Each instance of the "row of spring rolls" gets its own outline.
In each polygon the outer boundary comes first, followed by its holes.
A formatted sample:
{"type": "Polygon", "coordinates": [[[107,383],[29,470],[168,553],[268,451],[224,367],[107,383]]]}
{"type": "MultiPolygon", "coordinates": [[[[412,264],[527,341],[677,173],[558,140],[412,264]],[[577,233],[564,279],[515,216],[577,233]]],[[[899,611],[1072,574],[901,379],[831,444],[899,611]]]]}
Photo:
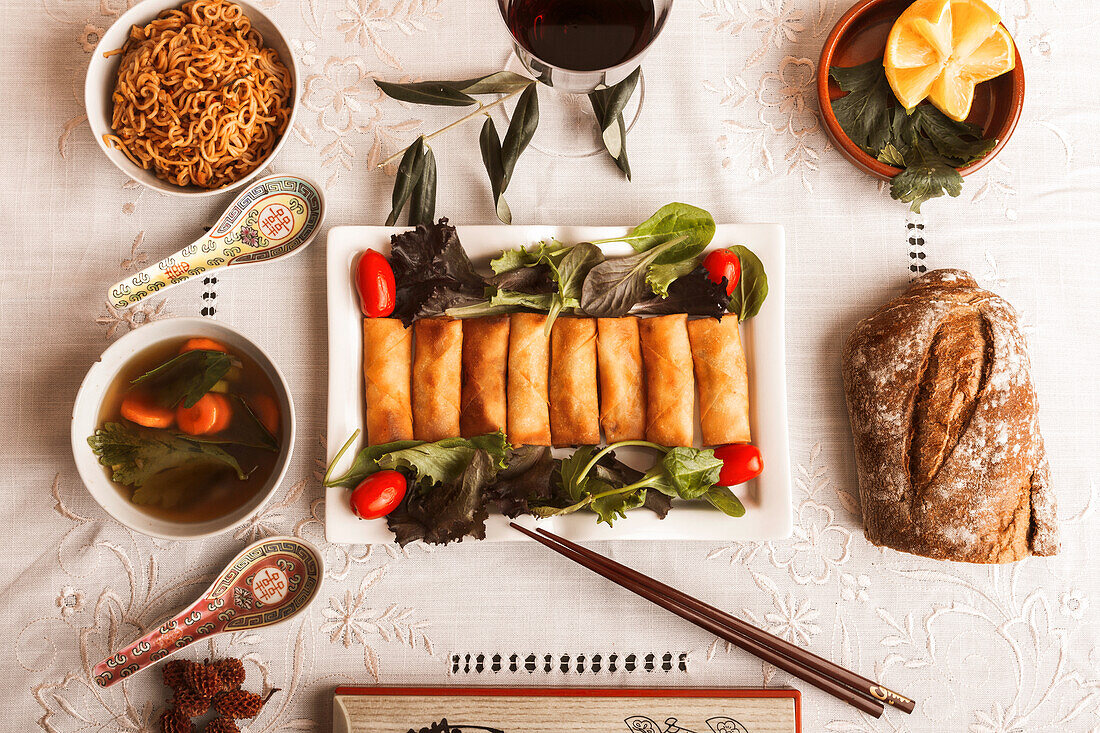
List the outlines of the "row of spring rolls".
{"type": "Polygon", "coordinates": [[[736,316],[691,320],[682,314],[645,318],[557,318],[547,339],[544,314],[520,313],[467,320],[421,319],[408,329],[397,319],[363,319],[367,438],[370,445],[409,439],[431,441],[457,436],[470,437],[503,429],[512,444],[568,446],[600,443],[601,428],[607,443],[645,439],[668,447],[694,444],[694,399],[698,389],[701,436],[704,446],[750,441],[747,372],[736,316]]]}

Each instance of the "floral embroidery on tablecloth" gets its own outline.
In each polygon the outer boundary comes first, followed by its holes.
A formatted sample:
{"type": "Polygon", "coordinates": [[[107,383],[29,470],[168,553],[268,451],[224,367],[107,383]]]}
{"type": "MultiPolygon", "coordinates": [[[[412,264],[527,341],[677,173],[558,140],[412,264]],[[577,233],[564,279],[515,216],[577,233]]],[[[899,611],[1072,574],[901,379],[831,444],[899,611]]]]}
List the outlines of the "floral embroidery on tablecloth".
{"type": "MultiPolygon", "coordinates": [[[[325,185],[330,186],[335,183],[341,170],[350,170],[357,154],[352,133],[358,133],[367,137],[370,142],[366,163],[369,170],[375,168],[381,160],[382,145],[395,143],[421,124],[420,120],[411,118],[398,122],[386,122],[382,91],[375,86],[362,57],[330,57],[324,64],[321,72],[310,76],[305,81],[302,103],[304,108],[316,114],[315,120],[318,131],[331,135],[331,141],[321,147],[322,169],[331,171],[325,185]]],[[[311,148],[320,145],[315,135],[301,123],[295,124],[295,134],[311,148]]]]}
{"type": "Polygon", "coordinates": [[[443,0],[345,0],[344,8],[335,12],[340,24],[336,27],[337,31],[344,34],[345,41],[350,42],[354,41],[364,48],[370,48],[383,63],[395,69],[403,69],[402,64],[383,42],[383,34],[394,29],[410,37],[414,32],[427,30],[426,20],[438,21],[443,18],[439,10],[443,0]]]}
{"type": "Polygon", "coordinates": [[[430,655],[434,653],[432,643],[426,632],[427,622],[416,618],[414,609],[393,604],[381,609],[369,606],[367,590],[386,576],[388,565],[382,565],[363,576],[354,595],[350,589],[345,590],[342,597],[332,596],[321,614],[324,619],[318,630],[323,634],[327,634],[331,643],[340,644],[347,650],[354,645],[362,645],[364,649],[364,667],[376,682],[380,679],[379,660],[375,645],[379,641],[385,642],[396,641],[414,649],[421,648],[430,655]]]}

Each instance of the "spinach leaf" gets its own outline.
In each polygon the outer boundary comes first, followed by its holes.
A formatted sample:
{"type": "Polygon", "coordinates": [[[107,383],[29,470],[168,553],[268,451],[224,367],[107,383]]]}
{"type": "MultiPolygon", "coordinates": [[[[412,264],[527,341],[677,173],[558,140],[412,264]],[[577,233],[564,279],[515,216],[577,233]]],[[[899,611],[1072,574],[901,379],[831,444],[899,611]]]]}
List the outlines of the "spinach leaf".
{"type": "Polygon", "coordinates": [[[716,457],[713,450],[687,447],[674,447],[667,452],[660,464],[668,475],[670,484],[681,499],[696,499],[703,495],[718,481],[722,460],[716,457]]]}
{"type": "Polygon", "coordinates": [[[418,540],[434,544],[444,544],[462,540],[466,535],[482,540],[485,536],[485,521],[489,514],[482,496],[486,488],[493,480],[497,469],[496,460],[484,450],[478,449],[470,457],[460,474],[449,482],[430,486],[419,485],[419,490],[409,491],[400,507],[387,516],[387,524],[401,547],[418,540]]]}
{"type": "Polygon", "coordinates": [[[739,322],[754,316],[759,312],[768,293],[768,280],[761,261],[749,248],[741,245],[736,245],[731,248],[738,256],[741,266],[741,275],[738,284],[730,298],[728,308],[730,312],[738,315],[739,322]]]}
{"type": "Polygon", "coordinates": [[[716,226],[712,216],[701,208],[681,203],[671,203],[662,207],[648,219],[637,226],[627,236],[595,241],[595,245],[613,242],[625,242],[630,244],[636,252],[645,252],[674,239],[679,240],[679,246],[665,251],[655,263],[660,264],[673,263],[699,255],[713,239],[716,226]]]}
{"type": "Polygon", "coordinates": [[[703,498],[707,500],[710,504],[727,515],[733,517],[740,517],[745,515],[745,507],[729,488],[724,486],[714,486],[703,495],[703,498]]]}
{"type": "Polygon", "coordinates": [[[634,305],[640,301],[649,289],[646,278],[649,266],[668,251],[682,243],[684,235],[634,255],[606,260],[592,268],[583,282],[580,307],[587,315],[595,317],[615,317],[627,314],[634,305]]]}
{"type": "Polygon", "coordinates": [[[174,407],[182,402],[185,407],[193,407],[231,368],[233,361],[229,355],[221,351],[203,350],[192,350],[179,355],[132,381],[133,385],[143,385],[151,391],[160,403],[168,407],[174,407]]]}
{"type": "MultiPolygon", "coordinates": [[[[500,291],[487,299],[461,306],[447,309],[445,313],[448,317],[460,319],[481,317],[529,310],[533,310],[545,312],[550,310],[556,297],[555,293],[532,294],[512,291],[500,291]]],[[[575,303],[570,307],[576,307],[575,303]]]]}
{"type": "Polygon", "coordinates": [[[591,270],[605,260],[602,250],[590,243],[584,242],[571,247],[556,267],[551,263],[547,263],[550,268],[552,276],[557,282],[558,292],[553,294],[545,327],[546,335],[550,334],[554,322],[561,312],[579,306],[584,282],[591,270]]]}
{"type": "Polygon", "coordinates": [[[377,466],[383,469],[410,469],[420,478],[435,483],[447,484],[458,480],[477,451],[483,451],[492,457],[499,467],[504,467],[508,445],[502,430],[470,439],[458,438],[449,438],[431,443],[423,443],[383,454],[376,459],[377,466]]]}
{"type": "MultiPolygon", "coordinates": [[[[241,481],[247,477],[234,457],[215,445],[201,444],[171,435],[165,431],[141,430],[118,423],[109,422],[98,429],[88,439],[89,445],[101,464],[112,470],[112,480],[121,485],[143,488],[151,478],[164,471],[182,467],[225,467],[233,471],[241,481]]],[[[146,503],[154,503],[152,494],[146,494],[146,503]]]]}

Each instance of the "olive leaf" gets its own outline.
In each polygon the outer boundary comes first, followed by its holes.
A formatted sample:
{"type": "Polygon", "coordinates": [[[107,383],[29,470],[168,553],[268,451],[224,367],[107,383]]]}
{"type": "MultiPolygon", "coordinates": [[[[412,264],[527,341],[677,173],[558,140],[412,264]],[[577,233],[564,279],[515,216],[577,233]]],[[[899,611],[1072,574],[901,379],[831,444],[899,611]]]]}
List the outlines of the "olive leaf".
{"type": "Polygon", "coordinates": [[[632,177],[625,147],[626,135],[626,127],[623,114],[626,104],[636,88],[641,72],[640,66],[622,81],[610,87],[593,91],[588,96],[599,126],[604,146],[628,180],[632,177]]]}
{"type": "Polygon", "coordinates": [[[401,212],[423,174],[427,147],[424,136],[420,136],[415,143],[408,148],[402,158],[397,172],[392,195],[392,209],[386,220],[386,226],[394,226],[401,212]]]}
{"type": "Polygon", "coordinates": [[[480,135],[480,145],[483,162],[489,177],[497,216],[499,220],[506,224],[511,223],[511,212],[503,196],[504,182],[505,177],[502,159],[502,152],[500,140],[492,117],[487,116],[480,135]]]}
{"type": "Polygon", "coordinates": [[[468,106],[478,103],[472,97],[456,88],[452,82],[428,81],[400,84],[375,80],[375,84],[389,97],[409,103],[439,106],[468,106]]]}
{"type": "Polygon", "coordinates": [[[499,93],[505,94],[517,91],[535,82],[531,78],[508,71],[501,71],[481,77],[454,82],[452,86],[463,93],[469,95],[499,93]]]}
{"type": "Polygon", "coordinates": [[[504,173],[504,182],[502,190],[507,187],[516,163],[519,157],[529,144],[537,128],[539,120],[539,112],[536,86],[531,84],[521,95],[514,111],[502,145],[502,161],[504,173]]]}
{"type": "Polygon", "coordinates": [[[737,314],[739,321],[755,316],[759,311],[768,293],[768,286],[767,277],[762,262],[749,248],[741,245],[736,245],[731,248],[739,258],[741,266],[741,275],[737,286],[731,296],[728,308],[730,312],[737,314]]]}
{"type": "Polygon", "coordinates": [[[521,93],[502,144],[492,118],[488,116],[482,128],[480,139],[482,158],[489,177],[498,219],[506,224],[511,224],[511,213],[503,195],[509,184],[516,162],[530,142],[538,125],[539,115],[536,86],[532,84],[521,93]]]}
{"type": "Polygon", "coordinates": [[[431,226],[435,220],[435,206],[437,186],[437,175],[436,164],[433,151],[429,146],[425,148],[422,173],[416,181],[412,190],[411,196],[408,225],[413,226],[431,226]]]}

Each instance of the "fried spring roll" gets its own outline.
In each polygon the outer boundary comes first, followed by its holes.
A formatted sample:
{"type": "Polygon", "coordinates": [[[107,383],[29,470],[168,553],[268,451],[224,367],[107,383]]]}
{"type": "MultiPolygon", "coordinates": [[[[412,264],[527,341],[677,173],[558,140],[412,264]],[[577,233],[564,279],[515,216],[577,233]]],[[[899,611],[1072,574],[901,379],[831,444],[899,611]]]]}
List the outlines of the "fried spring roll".
{"type": "Polygon", "coordinates": [[[546,316],[532,313],[517,313],[510,316],[507,399],[508,439],[514,445],[551,445],[551,439],[548,396],[548,379],[550,355],[550,340],[544,332],[546,316]]]}
{"type": "Polygon", "coordinates": [[[647,440],[666,446],[689,446],[693,445],[694,391],[693,368],[685,313],[640,319],[639,325],[640,337],[647,389],[647,440]]]}
{"type": "Polygon", "coordinates": [[[704,445],[720,445],[739,442],[750,442],[747,366],[740,338],[737,315],[726,315],[719,320],[706,318],[690,321],[687,326],[699,396],[702,441],[704,445]]]}
{"type": "Polygon", "coordinates": [[[599,410],[597,370],[596,322],[592,318],[558,317],[553,325],[551,337],[551,364],[549,384],[551,434],[553,446],[594,445],[600,443],[599,410]]]}
{"type": "Polygon", "coordinates": [[[468,319],[463,322],[461,408],[460,422],[461,436],[470,437],[507,429],[507,371],[509,340],[509,320],[508,315],[468,319]]]}
{"type": "Polygon", "coordinates": [[[458,437],[460,433],[462,321],[442,318],[422,318],[413,324],[415,344],[412,379],[413,435],[416,440],[434,441],[450,437],[458,437]]]}
{"type": "Polygon", "coordinates": [[[398,319],[382,318],[364,318],[363,323],[363,363],[365,387],[365,425],[368,444],[374,445],[413,438],[412,406],[410,392],[412,353],[412,334],[398,319]]]}
{"type": "Polygon", "coordinates": [[[598,338],[598,356],[600,407],[600,421],[607,442],[644,439],[646,431],[646,391],[637,316],[627,316],[619,318],[597,318],[598,338]]]}

